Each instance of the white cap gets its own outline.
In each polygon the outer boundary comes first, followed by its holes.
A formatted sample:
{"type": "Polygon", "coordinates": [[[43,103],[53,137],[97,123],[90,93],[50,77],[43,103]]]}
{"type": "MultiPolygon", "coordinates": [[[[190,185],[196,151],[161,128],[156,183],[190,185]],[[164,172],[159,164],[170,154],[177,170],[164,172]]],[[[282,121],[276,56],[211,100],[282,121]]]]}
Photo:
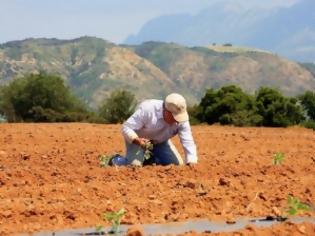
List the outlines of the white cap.
{"type": "Polygon", "coordinates": [[[186,108],[186,102],[185,98],[181,95],[176,93],[171,93],[173,94],[169,94],[165,99],[165,108],[172,113],[172,114],[174,118],[177,122],[184,122],[189,120],[189,117],[186,108]]]}

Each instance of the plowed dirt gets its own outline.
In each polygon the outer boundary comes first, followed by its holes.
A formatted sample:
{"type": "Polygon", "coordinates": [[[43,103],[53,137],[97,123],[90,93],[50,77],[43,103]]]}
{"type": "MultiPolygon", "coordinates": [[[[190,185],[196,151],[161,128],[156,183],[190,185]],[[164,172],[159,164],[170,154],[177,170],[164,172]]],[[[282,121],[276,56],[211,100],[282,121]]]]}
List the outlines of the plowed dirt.
{"type": "MultiPolygon", "coordinates": [[[[216,126],[193,126],[193,133],[198,148],[199,162],[195,167],[183,166],[150,166],[142,168],[122,167],[99,167],[98,154],[124,153],[124,144],[119,125],[75,124],[0,124],[0,235],[10,235],[16,233],[91,227],[101,223],[109,225],[101,220],[100,215],[106,211],[116,211],[123,208],[127,211],[122,223],[129,224],[170,222],[196,218],[207,218],[211,220],[221,220],[232,221],[240,216],[256,217],[281,214],[286,206],[287,195],[290,194],[309,204],[315,204],[315,131],[301,128],[240,128],[216,126]],[[275,152],[284,152],[284,162],[280,165],[272,165],[272,159],[275,152]]],[[[288,224],[279,225],[275,230],[287,230],[288,224]]],[[[178,140],[174,138],[175,145],[184,154],[178,140]]],[[[315,227],[302,225],[307,233],[315,227]]],[[[308,212],[305,216],[314,216],[314,212],[308,212]]]]}

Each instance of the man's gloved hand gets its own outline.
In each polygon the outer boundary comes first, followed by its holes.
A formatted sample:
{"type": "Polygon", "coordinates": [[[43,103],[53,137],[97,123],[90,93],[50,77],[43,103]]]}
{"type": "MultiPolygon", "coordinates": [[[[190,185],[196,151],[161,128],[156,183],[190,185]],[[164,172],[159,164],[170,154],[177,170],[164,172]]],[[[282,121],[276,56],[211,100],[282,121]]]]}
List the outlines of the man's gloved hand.
{"type": "Polygon", "coordinates": [[[148,148],[147,147],[147,144],[151,142],[150,141],[149,139],[137,137],[137,139],[136,137],[133,141],[134,144],[138,145],[144,149],[148,148]]]}

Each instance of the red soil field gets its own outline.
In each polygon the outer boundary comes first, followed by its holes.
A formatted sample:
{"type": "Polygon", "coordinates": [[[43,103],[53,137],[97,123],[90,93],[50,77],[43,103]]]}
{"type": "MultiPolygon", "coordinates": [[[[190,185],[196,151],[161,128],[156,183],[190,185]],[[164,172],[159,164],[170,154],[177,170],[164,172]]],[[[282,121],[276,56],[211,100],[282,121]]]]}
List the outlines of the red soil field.
{"type": "MultiPolygon", "coordinates": [[[[99,167],[98,154],[124,153],[124,143],[120,131],[121,125],[107,125],[72,123],[69,124],[0,124],[0,235],[9,235],[20,233],[76,228],[93,227],[97,224],[110,225],[100,219],[100,215],[106,211],[116,211],[123,208],[127,211],[122,224],[160,223],[178,221],[197,218],[231,221],[241,216],[256,217],[281,215],[286,206],[288,193],[311,205],[315,203],[315,131],[297,127],[289,128],[241,128],[218,126],[192,126],[193,134],[198,148],[199,162],[196,166],[147,166],[142,168],[128,167],[99,167]],[[272,165],[273,154],[277,152],[285,153],[282,165],[272,165]]],[[[302,235],[315,235],[313,224],[295,225],[291,223],[284,223],[268,229],[259,229],[249,226],[238,234],[253,235],[258,232],[269,234],[280,232],[295,232],[302,235]]],[[[176,137],[174,142],[183,155],[182,147],[176,137]]],[[[314,210],[303,215],[315,217],[314,210]]]]}

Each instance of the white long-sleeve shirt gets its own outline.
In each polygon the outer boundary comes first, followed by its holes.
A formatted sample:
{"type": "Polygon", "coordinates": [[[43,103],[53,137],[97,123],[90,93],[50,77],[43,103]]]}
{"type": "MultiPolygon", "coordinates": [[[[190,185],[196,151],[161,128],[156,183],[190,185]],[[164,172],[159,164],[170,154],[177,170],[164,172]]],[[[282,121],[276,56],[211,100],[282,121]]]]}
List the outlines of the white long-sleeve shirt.
{"type": "Polygon", "coordinates": [[[185,154],[186,163],[197,163],[197,155],[196,146],[192,135],[189,121],[178,123],[169,124],[164,121],[163,114],[163,100],[156,100],[152,99],[143,101],[136,109],[132,116],[124,123],[122,129],[122,133],[126,140],[131,143],[136,137],[146,138],[153,141],[153,143],[161,143],[169,139],[177,134],[179,135],[180,141],[184,148],[185,154]]]}

